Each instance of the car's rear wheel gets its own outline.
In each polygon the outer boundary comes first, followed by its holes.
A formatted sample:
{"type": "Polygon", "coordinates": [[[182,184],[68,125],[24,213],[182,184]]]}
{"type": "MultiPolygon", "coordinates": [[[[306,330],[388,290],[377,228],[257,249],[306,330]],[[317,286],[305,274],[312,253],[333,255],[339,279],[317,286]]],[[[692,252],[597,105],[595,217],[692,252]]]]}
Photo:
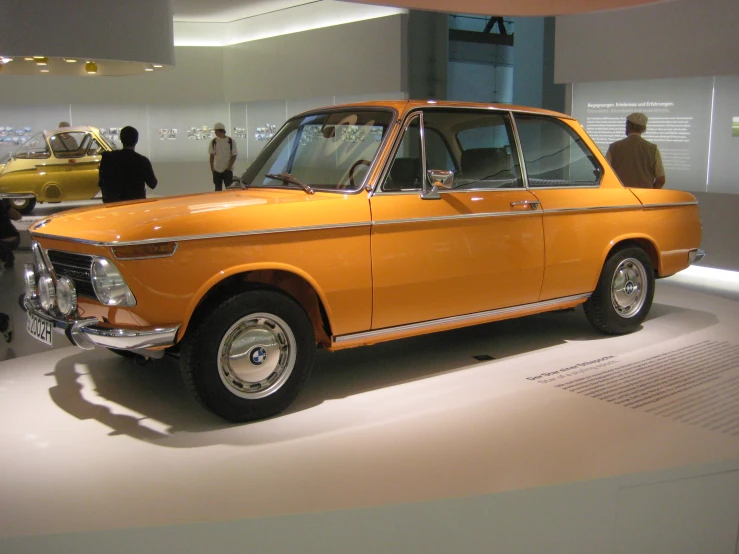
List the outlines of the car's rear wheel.
{"type": "Polygon", "coordinates": [[[597,287],[584,306],[585,314],[592,325],[602,333],[618,335],[633,332],[640,326],[648,314],[653,300],[655,283],[654,272],[649,256],[640,247],[627,247],[612,252],[604,264],[597,287]]]}
{"type": "Polygon", "coordinates": [[[33,198],[27,198],[11,199],[9,200],[12,207],[19,211],[21,214],[25,215],[31,213],[35,206],[37,202],[35,197],[33,198]]]}
{"type": "Polygon", "coordinates": [[[255,290],[241,293],[230,298],[215,308],[188,332],[181,346],[181,368],[185,383],[197,399],[209,410],[230,421],[242,422],[265,418],[277,414],[289,406],[300,392],[311,370],[316,347],[314,331],[309,318],[301,306],[284,294],[268,290],[255,290]]]}

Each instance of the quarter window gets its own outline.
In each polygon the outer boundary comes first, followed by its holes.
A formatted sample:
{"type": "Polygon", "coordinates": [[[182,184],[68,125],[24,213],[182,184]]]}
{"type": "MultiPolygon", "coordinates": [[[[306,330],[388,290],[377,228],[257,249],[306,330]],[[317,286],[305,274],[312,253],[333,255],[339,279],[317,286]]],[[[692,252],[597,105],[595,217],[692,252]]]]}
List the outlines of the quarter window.
{"type": "Polygon", "coordinates": [[[592,153],[573,129],[557,119],[516,113],[515,118],[526,168],[529,187],[553,187],[596,186],[600,183],[601,169],[592,153]]]}
{"type": "Polygon", "coordinates": [[[421,160],[420,117],[414,117],[407,127],[390,169],[382,186],[382,191],[420,191],[422,187],[422,165],[421,160]]]}
{"type": "Polygon", "coordinates": [[[94,156],[99,154],[102,148],[100,144],[96,139],[92,139],[89,147],[87,153],[88,156],[94,156]]]}
{"type": "Polygon", "coordinates": [[[30,138],[25,144],[18,149],[14,155],[15,158],[22,159],[42,159],[50,157],[50,153],[43,133],[38,133],[30,138]]]}

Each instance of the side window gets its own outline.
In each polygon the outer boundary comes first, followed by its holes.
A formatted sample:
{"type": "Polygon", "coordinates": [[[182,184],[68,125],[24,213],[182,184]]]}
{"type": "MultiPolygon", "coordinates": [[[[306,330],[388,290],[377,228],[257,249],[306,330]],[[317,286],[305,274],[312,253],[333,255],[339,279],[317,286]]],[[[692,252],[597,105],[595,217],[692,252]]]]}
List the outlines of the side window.
{"type": "Polygon", "coordinates": [[[15,158],[22,159],[44,159],[50,157],[50,153],[43,133],[38,133],[30,138],[25,144],[18,149],[14,155],[15,158]]]}
{"type": "Polygon", "coordinates": [[[57,158],[75,158],[83,156],[85,152],[86,143],[86,139],[89,140],[88,135],[83,132],[63,132],[50,136],[49,143],[54,154],[57,158]]]}
{"type": "MultiPolygon", "coordinates": [[[[433,136],[443,137],[443,143],[456,149],[454,166],[449,163],[447,167],[428,167],[434,169],[456,169],[454,189],[485,189],[518,188],[523,186],[517,161],[512,144],[512,131],[506,114],[466,110],[428,110],[424,115],[424,126],[427,131],[427,157],[431,157],[428,152],[440,151],[440,147],[433,147],[433,136]],[[435,129],[436,133],[428,132],[435,129]]],[[[449,157],[449,146],[445,149],[449,157]]]]}
{"type": "Polygon", "coordinates": [[[529,186],[538,187],[596,186],[600,183],[601,169],[592,153],[574,130],[559,120],[547,117],[516,113],[515,118],[526,168],[529,186]]]}
{"type": "Polygon", "coordinates": [[[102,149],[102,147],[99,142],[95,139],[94,138],[90,141],[90,145],[88,149],[87,154],[89,156],[95,156],[101,153],[102,149]]]}
{"type": "Polygon", "coordinates": [[[404,191],[408,190],[419,191],[422,187],[421,143],[420,136],[419,117],[415,117],[411,122],[405,132],[390,169],[381,187],[381,191],[404,191]]]}

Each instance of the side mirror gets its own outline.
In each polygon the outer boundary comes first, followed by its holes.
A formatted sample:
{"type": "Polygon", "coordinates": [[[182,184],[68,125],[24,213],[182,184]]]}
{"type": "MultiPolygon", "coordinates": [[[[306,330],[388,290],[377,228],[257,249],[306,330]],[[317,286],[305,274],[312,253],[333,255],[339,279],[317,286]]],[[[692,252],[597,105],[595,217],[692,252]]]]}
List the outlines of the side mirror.
{"type": "Polygon", "coordinates": [[[431,187],[429,191],[425,185],[421,197],[423,199],[440,199],[439,188],[450,190],[453,188],[454,180],[454,170],[439,170],[431,169],[427,171],[427,180],[431,187]]]}
{"type": "Polygon", "coordinates": [[[231,184],[226,187],[228,189],[244,189],[246,188],[245,184],[242,180],[241,177],[233,176],[231,184]]]}

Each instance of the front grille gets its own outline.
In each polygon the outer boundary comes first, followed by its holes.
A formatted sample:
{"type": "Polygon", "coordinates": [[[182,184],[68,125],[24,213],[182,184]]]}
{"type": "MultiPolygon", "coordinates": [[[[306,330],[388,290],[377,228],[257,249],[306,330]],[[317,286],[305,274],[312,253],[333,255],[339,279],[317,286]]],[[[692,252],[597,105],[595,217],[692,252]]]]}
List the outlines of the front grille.
{"type": "Polygon", "coordinates": [[[52,250],[48,250],[47,254],[57,277],[66,276],[73,280],[78,296],[97,299],[92,285],[91,276],[91,272],[92,256],[88,255],[52,250]]]}

